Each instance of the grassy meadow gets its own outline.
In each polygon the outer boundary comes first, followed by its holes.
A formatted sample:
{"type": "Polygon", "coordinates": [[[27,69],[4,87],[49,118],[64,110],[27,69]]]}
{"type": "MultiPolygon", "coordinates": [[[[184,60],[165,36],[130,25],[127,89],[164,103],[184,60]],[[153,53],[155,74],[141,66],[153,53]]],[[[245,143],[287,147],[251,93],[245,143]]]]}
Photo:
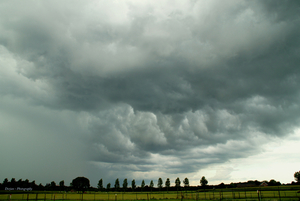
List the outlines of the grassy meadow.
{"type": "Polygon", "coordinates": [[[241,200],[255,201],[254,200],[274,201],[278,200],[283,201],[300,201],[300,192],[299,194],[300,186],[288,187],[283,186],[279,187],[246,188],[242,189],[241,188],[227,189],[214,189],[195,191],[177,191],[146,192],[87,192],[83,194],[81,193],[67,192],[69,193],[61,192],[25,192],[1,192],[0,196],[0,200],[9,200],[13,201],[22,200],[54,200],[58,201],[63,200],[110,200],[115,201],[122,200],[126,201],[139,200],[166,200],[170,201],[175,200],[241,200]]]}

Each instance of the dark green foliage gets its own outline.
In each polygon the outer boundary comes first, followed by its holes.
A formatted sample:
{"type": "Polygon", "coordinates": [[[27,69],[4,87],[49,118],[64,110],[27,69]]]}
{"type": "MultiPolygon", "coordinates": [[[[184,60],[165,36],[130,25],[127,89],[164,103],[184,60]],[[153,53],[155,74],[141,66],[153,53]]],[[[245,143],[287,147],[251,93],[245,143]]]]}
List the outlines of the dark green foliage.
{"type": "Polygon", "coordinates": [[[141,191],[144,189],[145,185],[145,181],[143,180],[142,179],[141,187],[141,191]]]}
{"type": "Polygon", "coordinates": [[[219,188],[225,188],[225,184],[223,182],[219,184],[218,187],[219,188]]]}
{"type": "Polygon", "coordinates": [[[294,177],[297,182],[300,182],[300,171],[294,173],[294,177]]]}
{"type": "Polygon", "coordinates": [[[235,188],[236,186],[236,184],[232,182],[230,184],[230,188],[235,188]]]}
{"type": "Polygon", "coordinates": [[[101,178],[98,182],[98,186],[97,184],[98,189],[102,191],[103,189],[103,179],[101,178]]]}
{"type": "Polygon", "coordinates": [[[16,182],[15,178],[13,178],[12,177],[11,182],[12,185],[16,184],[16,182]]]}
{"type": "Polygon", "coordinates": [[[277,186],[281,185],[281,183],[273,179],[271,180],[268,182],[267,181],[268,185],[269,186],[277,186]]]}
{"type": "Polygon", "coordinates": [[[133,179],[131,184],[132,188],[132,191],[134,191],[136,187],[135,180],[133,179]]]}
{"type": "Polygon", "coordinates": [[[154,186],[153,180],[150,181],[150,185],[151,193],[154,186]]]}
{"type": "Polygon", "coordinates": [[[109,182],[107,185],[107,188],[106,188],[108,192],[110,190],[111,184],[109,182]]]}
{"type": "Polygon", "coordinates": [[[181,181],[180,180],[178,177],[175,181],[175,185],[177,188],[177,190],[180,186],[181,181]]]}
{"type": "Polygon", "coordinates": [[[90,183],[89,179],[88,179],[84,177],[78,177],[74,179],[73,180],[71,184],[71,186],[75,189],[79,191],[83,191],[83,192],[89,189],[90,185],[90,183]]]}
{"type": "Polygon", "coordinates": [[[118,177],[115,181],[115,186],[114,186],[116,191],[118,191],[120,187],[119,181],[118,177]]]}
{"type": "Polygon", "coordinates": [[[60,190],[63,191],[65,189],[64,180],[63,180],[59,182],[60,190]]]}
{"type": "Polygon", "coordinates": [[[200,181],[201,186],[204,187],[208,184],[208,182],[204,176],[203,176],[200,181]]]}
{"type": "Polygon", "coordinates": [[[160,177],[158,180],[158,184],[157,185],[160,190],[161,190],[163,183],[162,179],[160,177]]]}
{"type": "Polygon", "coordinates": [[[125,178],[123,182],[123,190],[126,191],[127,191],[128,181],[127,183],[127,178],[125,178]]]}
{"type": "Polygon", "coordinates": [[[189,187],[189,182],[188,178],[185,178],[183,182],[185,187],[189,187]]]}
{"type": "Polygon", "coordinates": [[[3,182],[3,185],[7,185],[8,183],[8,179],[6,177],[3,182]]]}
{"type": "Polygon", "coordinates": [[[51,190],[55,190],[56,188],[56,184],[53,180],[50,185],[51,190]]]}
{"type": "Polygon", "coordinates": [[[165,184],[166,189],[167,187],[167,192],[169,190],[170,184],[170,180],[171,179],[167,178],[165,184]]]}
{"type": "Polygon", "coordinates": [[[186,192],[189,186],[189,182],[188,178],[185,178],[183,181],[186,192]]]}

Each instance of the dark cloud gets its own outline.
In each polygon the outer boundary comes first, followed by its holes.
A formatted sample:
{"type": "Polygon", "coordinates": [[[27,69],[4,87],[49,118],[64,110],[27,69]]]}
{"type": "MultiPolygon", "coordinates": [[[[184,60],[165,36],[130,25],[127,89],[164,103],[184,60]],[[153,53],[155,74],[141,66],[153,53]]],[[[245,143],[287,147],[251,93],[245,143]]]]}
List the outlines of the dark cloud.
{"type": "Polygon", "coordinates": [[[299,3],[295,1],[231,1],[221,4],[215,1],[206,2],[202,1],[188,2],[180,6],[178,2],[163,12],[155,3],[136,4],[128,2],[112,4],[113,12],[107,12],[104,5],[97,5],[97,1],[88,4],[76,1],[71,8],[60,2],[44,3],[28,2],[28,10],[15,8],[13,3],[1,3],[0,38],[1,50],[6,56],[1,65],[8,64],[13,71],[0,70],[13,79],[4,78],[1,96],[11,96],[54,111],[71,111],[77,116],[83,127],[82,134],[88,160],[97,163],[93,168],[110,166],[111,171],[117,172],[120,167],[130,176],[130,170],[144,172],[155,170],[165,172],[180,173],[194,172],[212,163],[222,163],[234,158],[246,157],[261,151],[261,146],[266,142],[256,136],[283,137],[291,133],[299,124],[299,31],[299,3]]]}

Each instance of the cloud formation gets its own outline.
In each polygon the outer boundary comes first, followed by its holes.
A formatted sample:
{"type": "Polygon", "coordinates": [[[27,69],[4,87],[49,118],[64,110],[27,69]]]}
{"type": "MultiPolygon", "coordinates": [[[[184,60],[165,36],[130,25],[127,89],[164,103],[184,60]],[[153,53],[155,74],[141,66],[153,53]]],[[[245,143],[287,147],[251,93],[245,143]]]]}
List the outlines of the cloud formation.
{"type": "MultiPolygon", "coordinates": [[[[122,178],[131,177],[138,172],[148,173],[157,171],[164,175],[196,172],[209,165],[223,163],[232,159],[248,157],[262,151],[264,144],[278,137],[283,139],[297,129],[299,124],[299,27],[300,18],[298,13],[300,6],[297,1],[232,1],[223,2],[217,1],[162,1],[158,2],[148,1],[139,2],[133,1],[62,1],[40,2],[30,1],[22,2],[12,1],[0,3],[0,65],[1,79],[0,94],[5,104],[22,103],[19,107],[38,112],[28,119],[44,119],[37,124],[42,125],[52,137],[54,133],[62,133],[53,139],[62,139],[67,144],[70,138],[80,141],[81,146],[74,142],[84,155],[76,157],[90,162],[109,174],[115,171],[122,178]],[[43,117],[44,113],[63,122],[48,123],[47,117],[43,117]],[[52,131],[51,127],[56,127],[57,131],[52,131]]],[[[41,139],[42,132],[36,129],[33,138],[41,139]]],[[[78,149],[67,145],[66,148],[74,151],[78,154],[78,149]]],[[[23,119],[22,112],[18,110],[15,115],[23,119]]],[[[7,113],[14,112],[13,107],[7,113]]],[[[34,127],[29,122],[27,127],[34,127]]]]}

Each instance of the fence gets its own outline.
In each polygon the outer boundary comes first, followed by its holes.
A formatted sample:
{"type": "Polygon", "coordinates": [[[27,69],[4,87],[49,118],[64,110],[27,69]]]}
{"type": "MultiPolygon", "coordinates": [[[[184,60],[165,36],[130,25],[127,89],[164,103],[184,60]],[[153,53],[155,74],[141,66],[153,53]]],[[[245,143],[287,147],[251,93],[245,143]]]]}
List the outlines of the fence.
{"type": "Polygon", "coordinates": [[[26,201],[31,201],[35,200],[38,201],[45,200],[43,201],[50,200],[57,201],[64,200],[68,201],[75,200],[80,200],[93,201],[100,200],[104,201],[141,200],[148,200],[146,201],[155,200],[198,200],[226,200],[269,201],[300,201],[300,194],[298,190],[294,189],[278,190],[280,189],[258,189],[260,190],[252,189],[223,189],[211,190],[212,189],[204,191],[195,191],[161,192],[92,192],[83,193],[49,192],[40,192],[20,193],[4,194],[0,194],[0,200],[19,201],[19,200],[26,201]]]}

